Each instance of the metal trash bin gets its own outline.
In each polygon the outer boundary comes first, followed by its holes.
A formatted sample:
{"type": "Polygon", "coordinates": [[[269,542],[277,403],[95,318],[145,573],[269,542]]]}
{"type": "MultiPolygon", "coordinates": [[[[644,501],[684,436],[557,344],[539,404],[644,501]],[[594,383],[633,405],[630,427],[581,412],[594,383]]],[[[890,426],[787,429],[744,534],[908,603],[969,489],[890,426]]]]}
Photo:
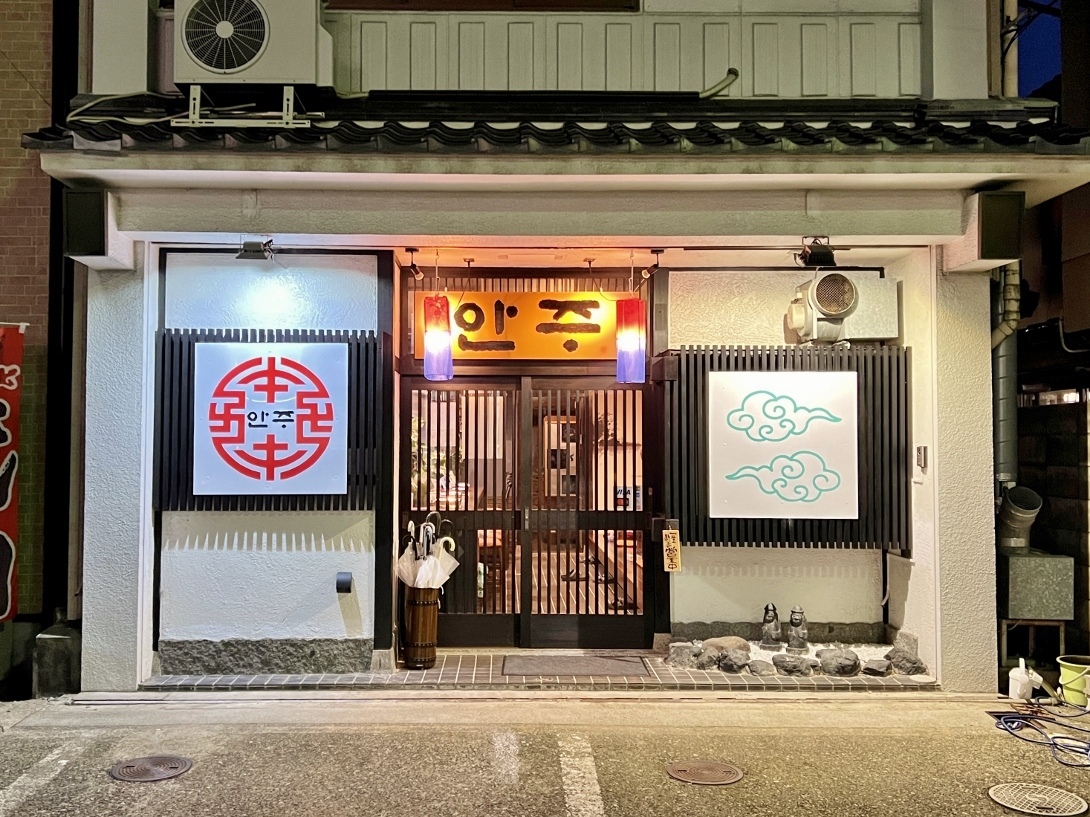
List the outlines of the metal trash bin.
{"type": "Polygon", "coordinates": [[[439,588],[420,588],[406,586],[403,620],[405,630],[404,663],[409,669],[428,669],[434,667],[436,660],[437,635],[439,604],[439,588]]]}

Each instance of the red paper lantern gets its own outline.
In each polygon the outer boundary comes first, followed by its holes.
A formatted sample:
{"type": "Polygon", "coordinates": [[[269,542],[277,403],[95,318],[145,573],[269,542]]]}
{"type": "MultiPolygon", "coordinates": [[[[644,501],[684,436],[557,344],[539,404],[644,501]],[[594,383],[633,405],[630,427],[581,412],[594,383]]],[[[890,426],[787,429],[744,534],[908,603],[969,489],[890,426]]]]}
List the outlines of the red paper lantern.
{"type": "Polygon", "coordinates": [[[646,304],[638,298],[617,301],[616,309],[617,382],[637,384],[646,382],[646,304]]]}
{"type": "Polygon", "coordinates": [[[424,297],[424,378],[430,381],[450,381],[453,377],[453,364],[451,340],[449,300],[445,295],[424,297]]]}

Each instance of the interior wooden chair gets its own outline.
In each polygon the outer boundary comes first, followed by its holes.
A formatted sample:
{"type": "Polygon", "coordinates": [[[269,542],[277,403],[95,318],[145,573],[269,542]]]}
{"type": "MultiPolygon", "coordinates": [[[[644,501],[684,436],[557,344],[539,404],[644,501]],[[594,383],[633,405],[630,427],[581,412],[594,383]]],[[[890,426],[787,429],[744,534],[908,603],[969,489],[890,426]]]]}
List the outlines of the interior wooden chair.
{"type": "MultiPolygon", "coordinates": [[[[506,531],[492,530],[478,530],[477,535],[477,559],[484,564],[490,574],[502,577],[511,563],[511,543],[506,531]]],[[[486,494],[484,489],[479,493],[477,507],[481,510],[491,510],[514,509],[513,496],[514,490],[513,475],[507,474],[505,480],[504,490],[502,498],[486,494]]]]}

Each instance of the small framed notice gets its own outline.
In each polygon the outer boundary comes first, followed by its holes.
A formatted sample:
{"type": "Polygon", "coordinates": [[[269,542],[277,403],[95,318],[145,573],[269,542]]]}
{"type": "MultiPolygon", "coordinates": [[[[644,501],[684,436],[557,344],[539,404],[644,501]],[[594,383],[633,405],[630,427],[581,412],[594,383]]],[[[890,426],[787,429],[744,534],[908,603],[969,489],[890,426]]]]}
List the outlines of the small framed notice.
{"type": "Polygon", "coordinates": [[[680,532],[675,529],[666,529],[662,531],[663,545],[664,569],[667,572],[677,572],[681,571],[681,547],[680,532]]]}

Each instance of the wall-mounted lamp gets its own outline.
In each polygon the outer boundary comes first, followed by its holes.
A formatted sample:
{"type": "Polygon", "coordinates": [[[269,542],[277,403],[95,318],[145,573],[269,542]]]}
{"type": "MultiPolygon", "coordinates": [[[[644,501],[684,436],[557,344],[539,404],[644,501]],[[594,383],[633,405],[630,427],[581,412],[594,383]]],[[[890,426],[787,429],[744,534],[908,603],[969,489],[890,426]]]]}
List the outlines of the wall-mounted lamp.
{"type": "Polygon", "coordinates": [[[828,236],[818,236],[814,237],[804,237],[802,250],[797,256],[798,260],[806,267],[835,267],[836,263],[833,250],[828,236]]]}
{"type": "Polygon", "coordinates": [[[453,377],[453,366],[450,321],[450,308],[447,296],[442,295],[424,297],[424,378],[430,381],[450,381],[453,377]]]}
{"type": "Polygon", "coordinates": [[[648,279],[657,272],[662,269],[660,262],[664,249],[652,249],[651,251],[656,260],[652,265],[644,269],[641,274],[644,279],[648,279]]]}
{"type": "Polygon", "coordinates": [[[646,303],[637,297],[616,301],[616,351],[617,379],[618,383],[641,384],[646,381],[646,303]]]}
{"type": "Polygon", "coordinates": [[[410,254],[410,263],[407,268],[413,275],[416,280],[419,281],[423,279],[424,274],[415,261],[414,257],[416,252],[419,251],[418,248],[408,247],[404,250],[410,254]]]}
{"type": "Polygon", "coordinates": [[[262,241],[242,241],[241,250],[235,258],[241,260],[267,260],[271,258],[275,252],[272,239],[262,241]]]}

